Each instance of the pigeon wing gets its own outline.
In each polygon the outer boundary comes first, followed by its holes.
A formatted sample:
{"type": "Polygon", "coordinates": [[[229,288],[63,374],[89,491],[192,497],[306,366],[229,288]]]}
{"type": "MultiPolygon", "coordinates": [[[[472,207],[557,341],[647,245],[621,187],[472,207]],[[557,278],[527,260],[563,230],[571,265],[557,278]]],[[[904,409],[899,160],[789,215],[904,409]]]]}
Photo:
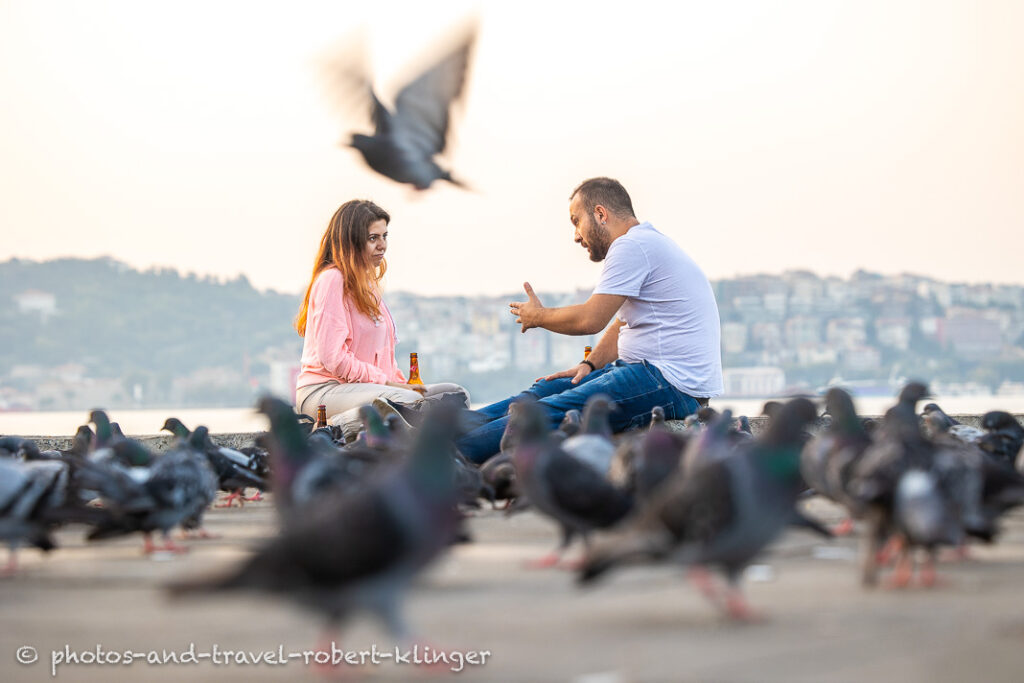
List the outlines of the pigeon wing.
{"type": "Polygon", "coordinates": [[[357,495],[325,499],[322,504],[310,506],[272,542],[256,555],[227,585],[290,590],[297,589],[296,582],[324,588],[339,588],[345,584],[376,575],[396,564],[405,556],[407,542],[403,528],[379,493],[375,491],[367,491],[357,495]]]}
{"type": "Polygon", "coordinates": [[[594,521],[600,524],[610,524],[622,516],[628,507],[628,501],[626,496],[589,465],[585,464],[566,454],[558,453],[550,460],[545,472],[552,501],[562,510],[574,516],[594,521]]]}
{"type": "Polygon", "coordinates": [[[684,479],[665,494],[653,508],[653,512],[679,542],[708,544],[726,529],[734,521],[736,513],[728,468],[723,463],[711,463],[699,469],[684,479]]]}
{"type": "Polygon", "coordinates": [[[395,127],[402,137],[427,157],[432,157],[445,149],[448,132],[451,104],[463,93],[474,40],[472,33],[459,46],[402,88],[396,97],[395,127]]]}

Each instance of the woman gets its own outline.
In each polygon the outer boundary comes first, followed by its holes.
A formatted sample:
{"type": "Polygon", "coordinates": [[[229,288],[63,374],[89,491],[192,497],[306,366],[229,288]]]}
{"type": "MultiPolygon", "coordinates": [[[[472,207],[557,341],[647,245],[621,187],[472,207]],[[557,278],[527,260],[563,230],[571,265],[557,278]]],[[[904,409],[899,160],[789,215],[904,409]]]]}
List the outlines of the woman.
{"type": "Polygon", "coordinates": [[[384,257],[387,247],[389,213],[368,200],[352,200],[344,204],[335,212],[322,239],[314,265],[312,278],[295,322],[295,328],[304,339],[300,373],[296,385],[296,407],[300,413],[315,417],[318,405],[325,404],[331,424],[341,424],[349,436],[358,428],[358,408],[377,399],[406,404],[415,403],[423,398],[450,392],[466,392],[455,384],[410,385],[398,367],[395,357],[396,329],[391,314],[381,297],[380,284],[387,267],[384,257]]]}

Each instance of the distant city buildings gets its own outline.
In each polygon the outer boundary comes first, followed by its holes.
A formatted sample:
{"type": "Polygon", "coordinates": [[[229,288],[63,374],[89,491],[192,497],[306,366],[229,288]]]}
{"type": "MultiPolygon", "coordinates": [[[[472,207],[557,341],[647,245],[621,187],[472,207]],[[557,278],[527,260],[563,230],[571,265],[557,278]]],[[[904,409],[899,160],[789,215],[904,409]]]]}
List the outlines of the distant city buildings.
{"type": "MultiPolygon", "coordinates": [[[[816,391],[830,383],[843,382],[862,387],[891,387],[907,377],[922,377],[947,393],[1013,391],[1024,387],[1024,286],[951,284],[911,275],[886,276],[860,271],[848,278],[820,277],[804,270],[774,275],[754,275],[713,282],[722,320],[722,344],[726,393],[738,397],[767,397],[791,391],[816,391]]],[[[543,374],[572,366],[582,358],[584,345],[594,345],[599,336],[567,337],[534,329],[523,335],[506,307],[510,297],[423,297],[407,292],[389,292],[387,300],[398,325],[398,361],[406,368],[410,351],[418,352],[424,379],[463,382],[479,401],[501,397],[543,374]]],[[[291,332],[274,346],[247,354],[231,367],[196,367],[183,374],[137,372],[128,377],[91,377],[84,360],[72,358],[57,366],[21,362],[8,366],[0,382],[0,409],[64,409],[84,405],[143,405],[203,402],[242,405],[263,391],[291,397],[298,369],[302,340],[291,332]]],[[[52,293],[36,288],[10,294],[9,306],[21,316],[37,316],[39,325],[61,314],[63,303],[52,293]]],[[[561,306],[584,301],[591,292],[541,293],[546,305],[561,306]]]]}

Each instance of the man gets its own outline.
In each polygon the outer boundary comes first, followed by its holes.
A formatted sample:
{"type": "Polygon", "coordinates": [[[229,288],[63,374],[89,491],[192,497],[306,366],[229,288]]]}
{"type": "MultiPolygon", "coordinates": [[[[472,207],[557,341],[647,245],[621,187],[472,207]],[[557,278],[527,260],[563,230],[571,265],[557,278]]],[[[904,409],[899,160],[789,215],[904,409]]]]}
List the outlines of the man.
{"type": "Polygon", "coordinates": [[[606,330],[588,358],[571,368],[542,378],[525,392],[477,411],[487,421],[458,441],[461,452],[478,464],[498,452],[510,403],[528,396],[539,400],[556,426],[570,409],[581,409],[590,395],[608,394],[618,408],[611,414],[614,431],[646,425],[653,406],[662,405],[668,419],[680,419],[697,411],[706,399],[722,393],[719,313],[710,284],[700,268],[671,240],[648,223],[637,221],[628,193],[618,181],[608,178],[592,178],[581,183],[570,196],[570,219],[575,229],[574,240],[588,250],[591,260],[604,263],[599,281],[590,298],[582,304],[556,308],[544,307],[528,282],[523,284],[528,301],[510,303],[510,311],[524,331],[537,327],[568,335],[590,335],[606,330]]]}

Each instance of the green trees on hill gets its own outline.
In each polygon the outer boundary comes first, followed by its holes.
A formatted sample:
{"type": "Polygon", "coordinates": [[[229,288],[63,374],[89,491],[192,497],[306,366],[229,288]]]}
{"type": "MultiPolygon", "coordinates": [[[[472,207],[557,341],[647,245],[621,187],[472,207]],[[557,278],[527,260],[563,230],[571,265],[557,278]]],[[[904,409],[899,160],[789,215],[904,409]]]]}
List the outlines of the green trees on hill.
{"type": "Polygon", "coordinates": [[[180,376],[202,367],[239,367],[268,348],[296,342],[298,338],[290,324],[299,303],[296,295],[256,291],[243,275],[228,281],[179,273],[169,268],[139,271],[109,258],[89,259],[63,259],[39,263],[14,259],[0,264],[0,374],[5,376],[17,365],[81,364],[92,377],[125,377],[133,374],[180,376]],[[53,294],[56,310],[50,313],[25,303],[27,293],[53,294]]]}

